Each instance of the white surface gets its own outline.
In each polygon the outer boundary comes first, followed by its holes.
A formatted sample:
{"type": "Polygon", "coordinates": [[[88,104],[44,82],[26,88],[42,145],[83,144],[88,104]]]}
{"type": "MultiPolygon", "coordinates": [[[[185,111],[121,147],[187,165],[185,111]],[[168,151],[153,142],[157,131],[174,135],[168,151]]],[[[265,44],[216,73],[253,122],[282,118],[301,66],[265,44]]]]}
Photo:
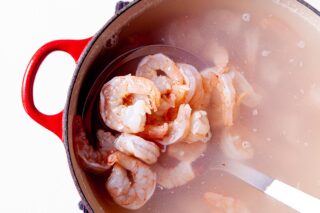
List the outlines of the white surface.
{"type": "MultiPolygon", "coordinates": [[[[45,0],[29,0],[27,1],[0,1],[0,37],[1,41],[0,54],[0,70],[2,76],[0,80],[1,101],[0,108],[1,141],[0,152],[0,212],[79,212],[78,205],[80,198],[71,177],[63,144],[56,136],[39,125],[27,116],[22,107],[20,92],[24,71],[31,57],[38,48],[47,42],[57,39],[82,39],[92,35],[101,28],[114,12],[116,0],[98,0],[94,1],[74,0],[57,0],[53,1],[45,0]]],[[[50,113],[56,113],[63,108],[67,91],[75,65],[71,57],[62,53],[56,53],[49,56],[43,65],[36,80],[35,91],[36,103],[41,110],[50,113]]]]}
{"type": "MultiPolygon", "coordinates": [[[[113,13],[116,0],[98,0],[94,1],[74,0],[57,0],[53,1],[45,0],[30,0],[26,1],[0,1],[1,46],[0,51],[0,68],[1,72],[0,85],[1,96],[0,113],[1,131],[0,166],[1,170],[0,181],[0,212],[79,212],[77,205],[80,199],[70,174],[63,145],[56,136],[43,128],[28,117],[24,111],[21,102],[20,94],[22,78],[29,59],[39,47],[49,41],[57,39],[81,39],[92,35],[103,26],[113,13]]],[[[55,113],[63,108],[67,89],[70,82],[74,67],[72,59],[64,54],[56,53],[46,59],[39,73],[35,87],[36,104],[42,110],[49,113],[55,113]]],[[[320,0],[314,0],[315,5],[320,9],[320,0]]]]}
{"type": "Polygon", "coordinates": [[[320,10],[320,0],[304,0],[307,2],[317,9],[318,10],[320,10]]]}

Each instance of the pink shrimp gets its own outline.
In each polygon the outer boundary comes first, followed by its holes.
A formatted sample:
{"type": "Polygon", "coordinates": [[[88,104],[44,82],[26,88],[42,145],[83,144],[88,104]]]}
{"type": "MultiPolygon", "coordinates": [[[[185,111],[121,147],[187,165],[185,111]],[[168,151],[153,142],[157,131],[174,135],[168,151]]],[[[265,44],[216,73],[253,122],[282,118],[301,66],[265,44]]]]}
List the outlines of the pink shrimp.
{"type": "Polygon", "coordinates": [[[75,153],[79,157],[80,161],[84,168],[90,172],[95,173],[102,173],[110,169],[110,165],[108,163],[108,157],[111,151],[112,143],[115,138],[112,134],[108,134],[108,138],[104,138],[104,147],[99,147],[95,150],[88,139],[87,139],[85,131],[83,127],[82,120],[80,116],[75,116],[73,120],[73,137],[75,153]]]}
{"type": "Polygon", "coordinates": [[[145,78],[128,75],[126,76],[121,76],[115,77],[105,84],[101,90],[100,97],[100,113],[103,120],[109,128],[119,131],[119,132],[134,133],[140,132],[144,130],[146,119],[146,114],[151,114],[152,111],[156,111],[160,103],[160,93],[159,91],[152,81],[145,78]]]}

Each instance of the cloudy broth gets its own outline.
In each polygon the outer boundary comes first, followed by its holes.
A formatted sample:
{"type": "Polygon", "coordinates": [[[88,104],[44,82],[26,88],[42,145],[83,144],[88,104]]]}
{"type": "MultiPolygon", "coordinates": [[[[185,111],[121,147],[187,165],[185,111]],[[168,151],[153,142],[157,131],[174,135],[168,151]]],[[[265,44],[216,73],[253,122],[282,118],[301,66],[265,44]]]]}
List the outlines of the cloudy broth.
{"type": "MultiPolygon", "coordinates": [[[[320,60],[316,60],[320,53],[320,35],[316,28],[298,15],[299,11],[290,10],[285,6],[287,1],[255,1],[251,0],[231,1],[178,1],[160,3],[159,8],[172,8],[181,6],[175,15],[164,18],[161,23],[156,23],[158,27],[150,33],[153,37],[151,43],[163,43],[183,48],[200,57],[209,64],[213,66],[210,52],[217,44],[226,48],[229,55],[229,63],[242,73],[261,97],[261,103],[253,108],[242,106],[237,110],[232,131],[244,140],[250,143],[254,151],[253,157],[242,162],[270,176],[302,190],[316,197],[320,197],[320,169],[316,169],[320,162],[320,131],[318,130],[320,122],[320,60]]],[[[212,208],[204,201],[203,196],[205,192],[213,192],[238,199],[245,205],[250,212],[295,212],[284,205],[248,185],[230,174],[215,169],[212,159],[216,152],[221,152],[220,143],[222,128],[212,127],[212,140],[208,142],[208,147],[203,156],[193,164],[197,174],[196,178],[187,184],[170,190],[158,186],[153,196],[141,209],[133,211],[126,210],[113,203],[103,188],[106,177],[90,176],[103,200],[112,212],[169,212],[186,213],[197,212],[201,213],[213,212],[212,208]]],[[[292,0],[292,7],[300,4],[292,0]]]]}

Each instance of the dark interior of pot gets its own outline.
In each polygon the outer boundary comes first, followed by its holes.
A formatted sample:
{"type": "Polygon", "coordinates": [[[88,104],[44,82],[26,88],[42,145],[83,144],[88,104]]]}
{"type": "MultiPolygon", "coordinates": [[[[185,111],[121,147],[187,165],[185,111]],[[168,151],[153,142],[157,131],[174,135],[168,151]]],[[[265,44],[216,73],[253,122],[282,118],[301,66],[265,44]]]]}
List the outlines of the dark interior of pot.
{"type": "MultiPolygon", "coordinates": [[[[93,175],[83,171],[74,152],[72,136],[72,119],[76,114],[86,118],[86,127],[91,134],[103,127],[95,124],[99,117],[95,107],[99,96],[92,91],[93,85],[109,63],[118,56],[137,47],[154,44],[167,44],[185,49],[202,59],[210,66],[214,66],[221,59],[213,59],[212,54],[222,49],[227,50],[229,63],[245,76],[261,99],[259,105],[252,107],[240,106],[231,130],[233,134],[240,138],[243,144],[250,144],[250,155],[239,161],[316,197],[320,197],[320,170],[316,168],[320,161],[320,132],[317,127],[320,122],[320,62],[317,58],[320,53],[320,21],[319,16],[302,4],[294,0],[255,1],[249,0],[234,1],[216,0],[172,0],[146,0],[137,2],[107,26],[99,35],[80,63],[79,69],[70,93],[70,102],[68,103],[66,140],[73,174],[84,198],[95,212],[130,212],[114,203],[103,186],[108,176],[93,175]]],[[[214,212],[218,207],[204,201],[204,194],[208,192],[218,193],[230,198],[229,204],[224,203],[225,213],[228,208],[240,208],[248,210],[243,212],[295,212],[295,211],[257,190],[228,173],[214,169],[211,165],[212,156],[221,148],[223,129],[211,127],[213,137],[200,161],[193,166],[200,168],[195,179],[183,186],[167,190],[157,187],[153,197],[140,209],[134,212],[214,212]]],[[[106,80],[121,73],[105,73],[106,80]]],[[[233,151],[226,151],[226,156],[235,158],[233,151]]],[[[95,136],[89,136],[93,141],[95,136]]],[[[100,92],[98,87],[96,93],[100,92]]]]}

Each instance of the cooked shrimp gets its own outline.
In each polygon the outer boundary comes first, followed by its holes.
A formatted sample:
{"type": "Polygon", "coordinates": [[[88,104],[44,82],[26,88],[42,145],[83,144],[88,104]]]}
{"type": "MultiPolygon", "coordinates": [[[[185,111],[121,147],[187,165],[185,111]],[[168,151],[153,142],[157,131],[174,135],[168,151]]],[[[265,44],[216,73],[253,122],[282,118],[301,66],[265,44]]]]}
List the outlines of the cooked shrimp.
{"type": "Polygon", "coordinates": [[[186,103],[186,97],[187,93],[189,90],[188,86],[183,84],[182,85],[178,84],[174,84],[172,85],[172,89],[171,93],[174,94],[175,98],[175,106],[180,104],[182,103],[186,103]]]}
{"type": "Polygon", "coordinates": [[[156,162],[160,154],[159,148],[157,145],[150,141],[148,141],[138,136],[126,133],[122,133],[114,142],[114,145],[116,149],[128,155],[132,155],[137,158],[148,164],[152,164],[156,162]]]}
{"type": "Polygon", "coordinates": [[[167,135],[161,140],[157,140],[160,144],[165,145],[176,143],[184,139],[187,135],[189,131],[190,123],[191,111],[191,107],[187,104],[181,104],[176,118],[174,121],[169,124],[169,130],[167,135]]]}
{"type": "Polygon", "coordinates": [[[151,55],[144,57],[140,63],[139,64],[136,72],[136,76],[139,76],[144,77],[153,81],[158,77],[157,71],[161,71],[163,72],[169,77],[173,84],[183,84],[183,77],[179,69],[175,63],[168,57],[162,53],[158,53],[158,54],[151,55]]]}
{"type": "Polygon", "coordinates": [[[100,95],[100,113],[105,124],[110,128],[120,132],[135,133],[143,131],[146,120],[146,113],[150,114],[152,111],[156,111],[158,106],[160,105],[160,93],[152,81],[144,78],[128,75],[126,76],[121,76],[115,77],[105,84],[102,89],[100,95]]]}
{"type": "Polygon", "coordinates": [[[204,70],[203,69],[200,73],[202,80],[204,93],[203,94],[202,100],[200,102],[198,107],[196,108],[200,108],[204,109],[208,107],[210,103],[212,96],[212,92],[213,90],[216,86],[218,82],[218,69],[215,67],[211,68],[208,68],[204,70]]]}
{"type": "Polygon", "coordinates": [[[261,100],[261,96],[260,96],[255,92],[253,88],[243,75],[239,72],[238,71],[234,71],[234,84],[237,95],[237,102],[245,105],[249,107],[253,107],[257,106],[260,102],[261,100]]]}
{"type": "Polygon", "coordinates": [[[277,40],[280,39],[280,42],[291,42],[293,43],[297,41],[300,37],[300,35],[295,31],[291,30],[288,26],[285,21],[278,17],[274,16],[268,16],[266,17],[261,19],[259,23],[258,22],[258,27],[259,27],[265,36],[267,33],[271,33],[268,35],[273,35],[277,40]]]}
{"type": "Polygon", "coordinates": [[[192,166],[190,162],[188,162],[180,161],[175,167],[169,168],[164,167],[158,164],[157,163],[154,167],[154,171],[156,172],[157,176],[157,183],[164,187],[164,188],[169,189],[176,187],[181,186],[187,183],[196,177],[195,176],[192,166]]]}
{"type": "Polygon", "coordinates": [[[109,149],[113,148],[113,142],[115,141],[116,137],[112,135],[112,133],[105,131],[101,129],[97,131],[96,135],[98,140],[98,144],[100,148],[101,151],[107,150],[111,150],[109,149]]]}
{"type": "Polygon", "coordinates": [[[201,71],[200,74],[202,78],[203,88],[205,93],[210,93],[217,84],[218,82],[218,76],[224,73],[226,70],[221,68],[215,67],[209,67],[211,68],[207,68],[201,71]]]}
{"type": "Polygon", "coordinates": [[[194,95],[195,95],[197,87],[201,83],[196,81],[198,80],[193,72],[197,72],[196,68],[191,65],[187,64],[183,64],[181,63],[177,65],[180,69],[182,74],[183,74],[184,80],[188,88],[188,91],[185,102],[189,103],[194,95]]]}
{"type": "Polygon", "coordinates": [[[193,112],[192,113],[190,121],[190,131],[189,133],[184,140],[184,142],[188,143],[203,142],[205,143],[209,141],[210,140],[212,135],[211,134],[209,121],[207,116],[207,112],[202,110],[198,110],[193,112]]]}
{"type": "Polygon", "coordinates": [[[232,135],[230,131],[226,130],[222,133],[221,137],[220,146],[223,152],[227,157],[238,160],[242,160],[249,159],[253,157],[254,153],[253,147],[251,145],[250,141],[244,140],[238,135],[232,135]]]}
{"type": "Polygon", "coordinates": [[[205,103],[208,106],[210,103],[210,108],[208,108],[209,119],[211,127],[220,127],[225,126],[229,127],[233,125],[234,114],[234,110],[236,103],[236,93],[233,82],[234,74],[229,72],[227,73],[217,74],[217,81],[215,87],[212,88],[210,92],[210,100],[205,103]]]}
{"type": "Polygon", "coordinates": [[[109,193],[115,202],[116,203],[121,206],[128,209],[138,209],[142,207],[151,197],[155,191],[156,183],[156,174],[146,165],[140,161],[132,157],[126,155],[120,152],[115,152],[108,157],[109,165],[114,165],[111,174],[108,179],[106,183],[106,187],[109,193]]]}
{"type": "Polygon", "coordinates": [[[157,183],[165,188],[170,189],[176,187],[181,186],[187,183],[195,178],[195,173],[192,167],[192,162],[196,161],[205,151],[208,144],[199,142],[190,144],[181,142],[179,143],[172,144],[168,146],[167,156],[173,157],[179,161],[174,167],[169,167],[162,165],[158,162],[153,168],[157,175],[157,183]]]}
{"type": "Polygon", "coordinates": [[[157,112],[153,113],[159,116],[164,116],[170,108],[174,108],[176,105],[177,100],[176,96],[172,93],[168,93],[170,94],[162,95],[161,100],[161,102],[157,112]]]}
{"type": "Polygon", "coordinates": [[[233,125],[235,106],[242,104],[249,107],[253,107],[259,104],[262,98],[256,93],[252,87],[241,73],[233,70],[231,71],[228,69],[210,68],[200,72],[203,80],[204,92],[211,95],[206,95],[203,101],[202,106],[207,107],[211,101],[212,106],[212,110],[210,112],[210,122],[212,126],[221,126],[221,125],[229,127],[233,125]]]}
{"type": "Polygon", "coordinates": [[[203,197],[204,197],[204,200],[214,209],[212,209],[214,213],[249,213],[249,210],[245,207],[243,203],[231,197],[223,196],[223,195],[212,192],[206,192],[203,197]]]}
{"type": "Polygon", "coordinates": [[[230,73],[224,73],[218,76],[217,90],[218,90],[220,97],[220,101],[221,107],[220,109],[222,114],[223,122],[225,126],[232,126],[233,124],[233,116],[234,108],[236,100],[236,93],[233,82],[234,77],[234,73],[232,72],[228,72],[230,73]]]}
{"type": "Polygon", "coordinates": [[[185,82],[188,88],[187,94],[185,100],[186,103],[189,103],[192,108],[196,108],[202,99],[204,94],[204,92],[202,80],[201,76],[197,69],[193,66],[188,64],[177,64],[180,69],[184,77],[185,82]]]}
{"type": "Polygon", "coordinates": [[[139,64],[136,73],[137,76],[145,77],[145,78],[149,79],[155,83],[157,87],[161,92],[161,94],[166,94],[170,93],[174,94],[175,102],[177,104],[184,102],[185,98],[188,88],[184,84],[184,79],[180,69],[171,59],[162,53],[158,53],[158,54],[146,56],[142,60],[139,64]],[[158,75],[157,71],[161,71],[167,76],[158,75]]]}
{"type": "Polygon", "coordinates": [[[84,168],[90,172],[95,173],[103,173],[111,167],[108,163],[109,149],[105,149],[112,146],[106,143],[113,142],[111,141],[115,138],[110,133],[109,137],[104,139],[105,140],[104,147],[99,147],[96,149],[93,148],[86,136],[85,129],[84,131],[82,120],[80,116],[75,116],[73,122],[73,137],[75,153],[79,158],[84,168]]]}
{"type": "Polygon", "coordinates": [[[172,88],[172,82],[169,77],[160,75],[160,76],[155,77],[152,79],[156,86],[159,90],[161,94],[166,94],[170,92],[172,88]]]}
{"type": "Polygon", "coordinates": [[[169,127],[168,123],[162,123],[164,124],[157,125],[153,125],[149,124],[146,125],[144,131],[137,134],[143,138],[153,140],[162,139],[167,134],[169,127]]]}
{"type": "Polygon", "coordinates": [[[189,162],[191,163],[199,158],[205,151],[207,147],[207,145],[208,144],[199,142],[190,144],[184,143],[180,142],[182,143],[176,143],[169,146],[168,147],[168,155],[175,158],[180,161],[189,162]]]}

